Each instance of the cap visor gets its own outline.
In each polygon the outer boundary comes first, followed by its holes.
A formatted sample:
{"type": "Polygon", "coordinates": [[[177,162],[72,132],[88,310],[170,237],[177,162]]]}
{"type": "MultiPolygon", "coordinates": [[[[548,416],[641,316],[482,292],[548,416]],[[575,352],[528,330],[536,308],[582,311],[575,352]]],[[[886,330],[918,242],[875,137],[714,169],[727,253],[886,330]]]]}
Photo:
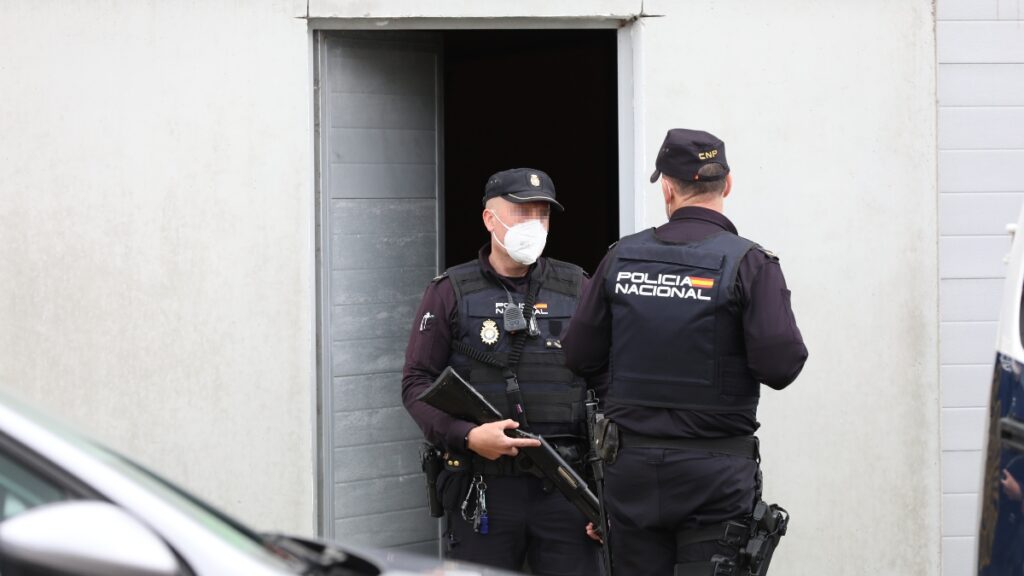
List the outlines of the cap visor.
{"type": "Polygon", "coordinates": [[[552,197],[540,194],[522,193],[510,193],[501,196],[510,202],[517,203],[542,202],[547,202],[549,203],[560,212],[564,212],[564,207],[552,197]]]}
{"type": "Polygon", "coordinates": [[[650,178],[650,182],[653,183],[657,181],[661,174],[661,171],[657,168],[652,174],[650,178]]]}

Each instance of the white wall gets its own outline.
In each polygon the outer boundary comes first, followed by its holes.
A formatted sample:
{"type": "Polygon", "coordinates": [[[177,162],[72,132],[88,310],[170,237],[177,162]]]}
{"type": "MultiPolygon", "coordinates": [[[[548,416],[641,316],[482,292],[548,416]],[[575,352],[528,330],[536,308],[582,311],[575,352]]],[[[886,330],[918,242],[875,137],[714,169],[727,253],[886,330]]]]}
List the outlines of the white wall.
{"type": "MultiPolygon", "coordinates": [[[[651,159],[668,126],[707,128],[724,139],[735,180],[734,194],[725,206],[740,231],[778,253],[792,291],[795,311],[811,355],[796,384],[782,393],[764,392],[761,412],[766,498],[786,505],[794,518],[771,569],[780,574],[939,574],[940,475],[938,418],[935,76],[932,4],[922,0],[846,2],[679,2],[646,1],[646,11],[667,16],[644,20],[645,146],[651,159]]],[[[665,220],[659,194],[653,185],[646,193],[648,223],[665,220]]]]}
{"type": "MultiPolygon", "coordinates": [[[[73,4],[24,2],[4,4],[0,16],[0,171],[0,295],[0,377],[80,420],[107,439],[260,525],[309,528],[310,512],[313,268],[308,38],[304,22],[291,17],[307,11],[306,3],[137,3],[73,4]]],[[[641,145],[648,156],[637,171],[646,176],[665,129],[681,126],[709,129],[726,140],[737,187],[727,209],[742,232],[781,254],[811,358],[800,380],[786,393],[766,393],[762,414],[767,496],[792,511],[793,525],[774,563],[777,574],[939,574],[939,471],[934,43],[932,5],[926,0],[707,2],[646,1],[639,31],[641,145]]],[[[310,0],[307,14],[317,18],[374,17],[383,29],[400,16],[495,17],[621,17],[639,12],[641,2],[356,1],[310,0]]],[[[641,217],[647,225],[664,221],[656,186],[641,190],[641,217]]]]}
{"type": "Polygon", "coordinates": [[[33,398],[105,441],[259,527],[313,532],[312,384],[313,380],[313,216],[309,51],[304,2],[86,2],[26,1],[0,2],[0,386],[33,398]]]}
{"type": "MultiPolygon", "coordinates": [[[[758,4],[736,0],[698,3],[647,0],[642,7],[650,17],[637,24],[640,139],[646,153],[636,181],[644,182],[666,128],[682,126],[709,129],[725,139],[737,189],[727,208],[742,231],[782,254],[811,358],[801,379],[785,394],[766,394],[762,414],[768,497],[789,507],[795,521],[772,566],[779,574],[938,574],[940,529],[936,152],[934,20],[931,2],[920,0],[818,3],[794,0],[758,4]]],[[[312,1],[310,16],[336,18],[369,17],[374,28],[401,25],[400,17],[522,17],[534,15],[571,18],[638,13],[637,2],[425,3],[312,1]]],[[[639,190],[640,219],[645,226],[665,221],[657,187],[648,184],[639,190]]]]}
{"type": "Polygon", "coordinates": [[[978,510],[983,455],[982,450],[993,367],[998,314],[1005,273],[1003,258],[1011,248],[1005,225],[1015,220],[1024,197],[1024,29],[1021,25],[1024,3],[1017,0],[941,0],[937,6],[937,32],[939,119],[940,292],[941,346],[943,522],[943,575],[962,576],[976,573],[978,510]]]}

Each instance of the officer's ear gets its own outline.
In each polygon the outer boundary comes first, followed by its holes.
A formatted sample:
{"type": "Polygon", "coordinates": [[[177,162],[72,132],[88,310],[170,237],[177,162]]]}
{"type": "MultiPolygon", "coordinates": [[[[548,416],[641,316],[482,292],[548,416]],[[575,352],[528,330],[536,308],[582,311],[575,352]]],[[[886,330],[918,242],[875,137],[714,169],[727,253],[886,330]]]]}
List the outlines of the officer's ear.
{"type": "Polygon", "coordinates": [[[496,213],[500,208],[501,200],[499,199],[491,198],[485,205],[482,215],[483,222],[488,232],[494,232],[498,225],[498,217],[496,213]]]}
{"type": "Polygon", "coordinates": [[[673,194],[671,186],[663,174],[660,180],[663,195],[665,205],[671,204],[673,194]]]}
{"type": "Polygon", "coordinates": [[[725,186],[722,193],[722,198],[726,197],[730,194],[732,186],[732,177],[731,172],[726,175],[725,182],[725,186]]]}
{"type": "Polygon", "coordinates": [[[488,232],[493,232],[494,222],[493,224],[494,216],[490,209],[485,207],[482,213],[482,218],[484,225],[488,232]]]}

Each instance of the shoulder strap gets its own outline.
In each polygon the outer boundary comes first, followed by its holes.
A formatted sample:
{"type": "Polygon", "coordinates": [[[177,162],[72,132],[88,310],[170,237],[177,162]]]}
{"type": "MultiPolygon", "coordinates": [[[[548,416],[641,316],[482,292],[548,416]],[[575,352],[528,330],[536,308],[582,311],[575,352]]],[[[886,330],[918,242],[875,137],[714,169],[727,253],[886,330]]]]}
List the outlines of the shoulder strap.
{"type": "Polygon", "coordinates": [[[448,269],[441,275],[449,277],[454,290],[457,303],[461,302],[464,295],[483,290],[489,287],[488,281],[484,276],[479,264],[477,261],[470,261],[448,269]]]}
{"type": "MultiPolygon", "coordinates": [[[[655,232],[656,229],[652,227],[624,237],[609,246],[609,257],[614,259],[618,249],[621,246],[626,246],[648,242],[658,242],[655,232]]],[[[613,267],[609,265],[606,269],[603,281],[607,280],[612,271],[613,267]]]]}
{"type": "Polygon", "coordinates": [[[765,254],[770,261],[779,262],[779,258],[777,254],[772,251],[765,248],[759,244],[755,244],[754,248],[765,254]]]}
{"type": "MultiPolygon", "coordinates": [[[[529,330],[522,330],[516,334],[511,344],[507,364],[503,372],[503,376],[506,382],[506,395],[513,418],[520,424],[520,429],[529,430],[529,422],[527,417],[525,404],[518,381],[516,371],[528,334],[529,330]]],[[[533,322],[534,312],[534,305],[544,279],[533,276],[530,280],[524,305],[524,311],[528,322],[533,322]]]]}
{"type": "Polygon", "coordinates": [[[546,258],[548,270],[542,281],[543,287],[549,290],[562,293],[574,297],[579,297],[582,289],[582,280],[585,274],[582,268],[576,265],[566,262],[551,258],[546,258]]]}

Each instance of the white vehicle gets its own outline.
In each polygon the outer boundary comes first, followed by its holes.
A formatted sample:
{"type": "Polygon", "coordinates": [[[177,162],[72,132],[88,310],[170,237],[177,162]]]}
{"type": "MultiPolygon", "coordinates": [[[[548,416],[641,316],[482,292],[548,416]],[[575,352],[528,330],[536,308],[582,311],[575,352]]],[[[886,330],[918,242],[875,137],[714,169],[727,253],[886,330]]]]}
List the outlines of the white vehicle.
{"type": "Polygon", "coordinates": [[[1022,344],[1024,326],[1022,300],[1024,293],[1024,209],[1017,223],[1009,228],[1014,237],[1009,258],[1001,308],[996,357],[991,392],[981,502],[980,524],[978,538],[978,576],[1024,575],[1024,500],[1021,495],[1024,488],[1024,348],[1022,344]]]}
{"type": "Polygon", "coordinates": [[[150,471],[78,435],[0,393],[0,573],[4,576],[59,574],[64,576],[135,575],[189,576],[226,575],[404,575],[421,574],[457,576],[511,574],[499,570],[380,550],[355,549],[319,541],[280,535],[257,534],[150,471]]]}

